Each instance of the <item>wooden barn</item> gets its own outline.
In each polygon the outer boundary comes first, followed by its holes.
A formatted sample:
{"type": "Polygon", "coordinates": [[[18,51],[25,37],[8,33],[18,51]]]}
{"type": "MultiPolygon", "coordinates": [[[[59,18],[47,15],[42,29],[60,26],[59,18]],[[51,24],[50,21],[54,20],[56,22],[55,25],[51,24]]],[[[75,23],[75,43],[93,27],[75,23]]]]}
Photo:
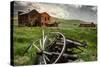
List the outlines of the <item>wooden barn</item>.
{"type": "Polygon", "coordinates": [[[54,26],[58,26],[58,22],[57,24],[54,20],[53,22],[53,18],[46,12],[42,12],[44,13],[41,13],[41,22],[43,26],[47,26],[50,27],[54,26]]]}
{"type": "Polygon", "coordinates": [[[59,25],[55,22],[52,22],[52,17],[46,12],[40,13],[34,9],[35,10],[32,10],[28,12],[25,13],[25,12],[18,11],[18,25],[21,26],[57,26],[59,25]]]}
{"type": "Polygon", "coordinates": [[[79,26],[80,27],[97,27],[95,26],[97,25],[92,22],[81,22],[79,26]]]}

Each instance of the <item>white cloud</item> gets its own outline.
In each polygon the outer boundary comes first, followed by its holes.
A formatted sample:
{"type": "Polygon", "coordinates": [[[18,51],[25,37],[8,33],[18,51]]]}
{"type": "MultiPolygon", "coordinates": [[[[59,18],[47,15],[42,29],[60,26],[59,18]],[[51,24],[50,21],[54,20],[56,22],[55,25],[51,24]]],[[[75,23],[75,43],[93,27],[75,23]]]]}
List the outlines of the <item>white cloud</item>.
{"type": "Polygon", "coordinates": [[[22,6],[29,6],[30,3],[31,5],[31,2],[21,1],[16,1],[15,5],[16,4],[22,6]]]}
{"type": "Polygon", "coordinates": [[[91,8],[93,11],[97,11],[97,7],[93,7],[91,8]]]}
{"type": "Polygon", "coordinates": [[[81,8],[82,6],[83,5],[79,5],[69,4],[71,5],[67,5],[72,7],[75,8],[81,8]]]}
{"type": "Polygon", "coordinates": [[[24,9],[22,10],[27,11],[29,9],[33,10],[34,9],[35,9],[41,13],[42,12],[46,12],[50,14],[51,16],[59,18],[68,19],[75,19],[91,22],[95,22],[96,24],[97,20],[97,16],[96,11],[97,11],[97,7],[93,6],[78,5],[69,4],[71,5],[67,4],[56,4],[44,3],[34,2],[36,3],[32,2],[17,2],[17,8],[24,9]]]}
{"type": "Polygon", "coordinates": [[[60,18],[64,18],[68,16],[69,13],[66,9],[66,11],[60,7],[58,6],[60,5],[54,4],[47,4],[37,3],[33,3],[31,7],[29,8],[31,9],[35,9],[39,11],[41,13],[42,12],[46,12],[50,14],[51,16],[60,18]]]}

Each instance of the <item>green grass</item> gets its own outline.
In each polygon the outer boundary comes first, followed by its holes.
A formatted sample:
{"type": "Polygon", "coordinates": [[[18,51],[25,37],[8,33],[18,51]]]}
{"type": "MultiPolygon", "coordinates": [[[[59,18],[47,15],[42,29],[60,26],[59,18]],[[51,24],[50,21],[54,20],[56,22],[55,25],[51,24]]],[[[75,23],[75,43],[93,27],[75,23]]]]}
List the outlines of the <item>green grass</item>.
{"type": "MultiPolygon", "coordinates": [[[[62,20],[59,26],[59,28],[51,27],[53,28],[47,28],[49,27],[44,28],[46,34],[47,33],[53,31],[53,32],[56,31],[62,32],[65,36],[66,38],[70,38],[81,41],[85,41],[83,40],[87,41],[88,45],[89,46],[85,49],[83,48],[81,48],[85,50],[83,52],[79,54],[79,57],[85,61],[96,61],[97,59],[97,29],[95,28],[82,28],[78,27],[79,23],[79,21],[77,20],[62,20]]],[[[34,41],[42,37],[42,28],[38,27],[20,27],[14,26],[13,37],[14,45],[13,43],[14,47],[13,46],[14,50],[14,65],[25,65],[36,64],[37,62],[38,55],[37,57],[36,52],[38,51],[34,48],[32,48],[32,49],[28,54],[27,52],[24,56],[23,53],[25,50],[29,45],[31,41],[34,41]]]]}

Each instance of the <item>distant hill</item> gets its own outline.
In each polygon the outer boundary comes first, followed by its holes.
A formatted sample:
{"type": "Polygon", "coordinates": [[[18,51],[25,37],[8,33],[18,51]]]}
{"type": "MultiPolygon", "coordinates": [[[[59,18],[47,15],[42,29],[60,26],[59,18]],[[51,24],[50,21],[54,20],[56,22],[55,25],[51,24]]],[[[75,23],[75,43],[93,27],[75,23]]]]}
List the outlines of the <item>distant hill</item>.
{"type": "Polygon", "coordinates": [[[54,18],[57,23],[59,23],[59,27],[67,28],[78,27],[80,23],[80,20],[72,19],[66,19],[54,18]]]}

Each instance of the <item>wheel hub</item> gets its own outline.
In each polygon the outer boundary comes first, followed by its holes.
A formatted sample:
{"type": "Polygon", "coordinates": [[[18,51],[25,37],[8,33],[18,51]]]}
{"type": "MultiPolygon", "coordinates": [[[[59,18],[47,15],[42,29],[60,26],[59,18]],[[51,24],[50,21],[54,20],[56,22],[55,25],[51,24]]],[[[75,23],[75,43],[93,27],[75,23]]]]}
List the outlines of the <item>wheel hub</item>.
{"type": "Polygon", "coordinates": [[[39,51],[41,52],[37,52],[37,55],[42,55],[43,54],[43,50],[39,51]]]}

